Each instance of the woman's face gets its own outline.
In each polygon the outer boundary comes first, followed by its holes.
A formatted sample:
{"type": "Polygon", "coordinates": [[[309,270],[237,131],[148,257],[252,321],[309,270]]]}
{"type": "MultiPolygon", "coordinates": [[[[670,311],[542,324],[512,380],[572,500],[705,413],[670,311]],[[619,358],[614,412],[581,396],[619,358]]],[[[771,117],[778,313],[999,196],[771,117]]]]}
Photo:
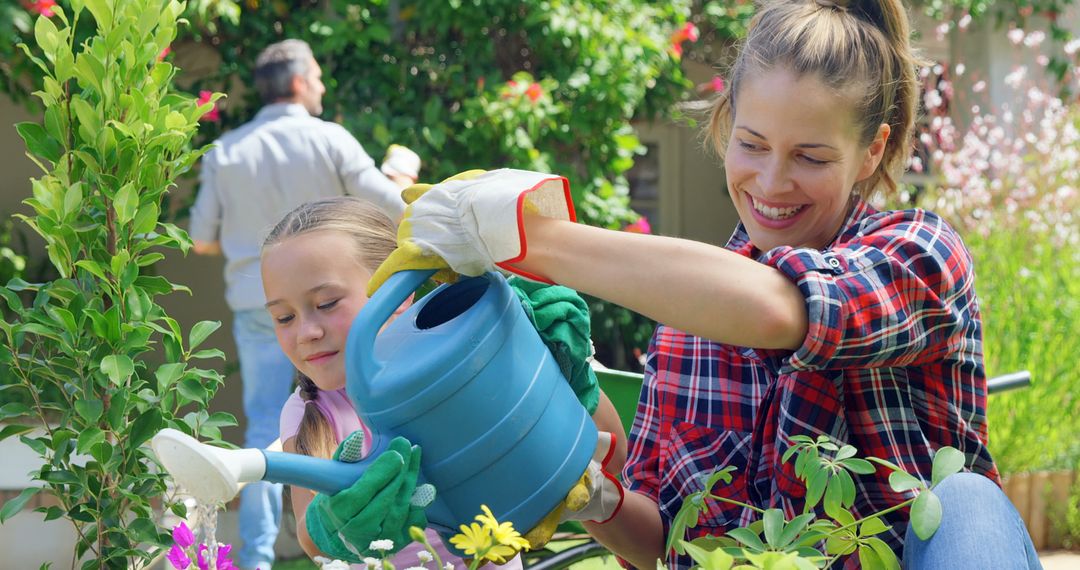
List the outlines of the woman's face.
{"type": "Polygon", "coordinates": [[[835,237],[848,212],[854,183],[871,176],[880,161],[890,129],[883,124],[869,147],[860,144],[858,130],[849,100],[829,88],[813,75],[798,77],[786,68],[778,67],[744,81],[737,95],[737,106],[725,158],[728,191],[753,244],[763,252],[778,246],[823,248],[835,237]]]}
{"type": "Polygon", "coordinates": [[[261,263],[263,284],[267,300],[266,306],[275,323],[275,331],[280,346],[296,368],[311,379],[321,390],[335,390],[345,387],[345,344],[354,318],[367,301],[366,286],[372,274],[356,260],[353,252],[355,246],[346,234],[335,231],[315,231],[290,237],[270,247],[264,252],[261,263]]]}

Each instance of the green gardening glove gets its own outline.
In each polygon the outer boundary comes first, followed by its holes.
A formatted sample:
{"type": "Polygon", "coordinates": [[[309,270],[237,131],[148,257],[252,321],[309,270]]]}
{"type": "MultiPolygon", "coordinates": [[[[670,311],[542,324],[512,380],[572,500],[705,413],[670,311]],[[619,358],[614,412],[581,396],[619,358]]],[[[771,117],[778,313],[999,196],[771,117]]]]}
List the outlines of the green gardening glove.
{"type": "MultiPolygon", "coordinates": [[[[419,447],[411,445],[405,438],[397,437],[352,486],[333,495],[317,494],[306,510],[306,528],[313,541],[325,554],[348,562],[359,563],[367,556],[380,556],[369,549],[374,540],[391,540],[393,544],[392,552],[396,552],[411,542],[408,531],[411,526],[426,528],[427,524],[424,508],[434,500],[436,490],[429,484],[417,486],[421,452],[419,447]]],[[[362,430],[358,430],[343,441],[334,454],[333,460],[352,462],[359,460],[363,439],[362,430]]]]}
{"type": "Polygon", "coordinates": [[[590,314],[587,303],[571,288],[528,280],[512,276],[507,282],[517,295],[525,312],[559,365],[560,369],[582,404],[590,414],[595,413],[599,400],[599,385],[588,359],[592,354],[590,314]]]}

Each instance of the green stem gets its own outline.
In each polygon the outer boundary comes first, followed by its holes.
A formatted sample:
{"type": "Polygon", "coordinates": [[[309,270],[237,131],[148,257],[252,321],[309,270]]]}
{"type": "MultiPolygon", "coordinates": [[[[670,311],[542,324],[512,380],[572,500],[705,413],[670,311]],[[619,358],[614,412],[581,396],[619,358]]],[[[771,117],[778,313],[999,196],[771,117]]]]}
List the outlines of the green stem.
{"type": "Polygon", "coordinates": [[[746,503],[723,497],[710,494],[709,497],[715,500],[727,503],[736,505],[753,510],[759,514],[764,515],[765,510],[746,503]]]}
{"type": "Polygon", "coordinates": [[[839,527],[828,533],[831,535],[834,533],[856,526],[866,520],[873,518],[880,518],[886,514],[887,514],[905,507],[913,503],[915,499],[911,499],[909,500],[864,518],[856,520],[853,522],[839,527]]]}

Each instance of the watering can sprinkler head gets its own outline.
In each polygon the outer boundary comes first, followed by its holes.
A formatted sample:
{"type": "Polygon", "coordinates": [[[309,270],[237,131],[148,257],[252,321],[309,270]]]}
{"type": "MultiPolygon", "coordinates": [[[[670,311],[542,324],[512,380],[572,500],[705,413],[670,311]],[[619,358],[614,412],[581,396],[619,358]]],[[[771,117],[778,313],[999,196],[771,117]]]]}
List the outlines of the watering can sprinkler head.
{"type": "Polygon", "coordinates": [[[202,503],[223,503],[235,497],[243,484],[261,480],[266,470],[266,458],[263,452],[257,449],[247,449],[229,450],[202,443],[182,432],[171,428],[160,430],[152,439],[151,446],[158,459],[180,487],[202,503]]]}

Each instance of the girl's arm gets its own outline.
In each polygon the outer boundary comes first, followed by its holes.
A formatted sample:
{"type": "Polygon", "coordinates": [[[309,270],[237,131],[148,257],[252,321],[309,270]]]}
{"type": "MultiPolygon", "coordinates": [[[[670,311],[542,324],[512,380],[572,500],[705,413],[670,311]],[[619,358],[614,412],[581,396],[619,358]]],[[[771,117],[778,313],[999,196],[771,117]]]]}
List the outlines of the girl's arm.
{"type": "Polygon", "coordinates": [[[664,324],[713,341],[757,348],[798,349],[806,338],[808,323],[806,300],[795,285],[778,270],[722,248],[684,239],[612,231],[567,221],[526,214],[524,223],[528,246],[526,258],[515,265],[525,271],[547,277],[555,282],[631,309],[664,324]]]}
{"type": "MultiPolygon", "coordinates": [[[[291,503],[296,522],[296,535],[299,543],[304,552],[311,558],[318,556],[326,557],[313,542],[306,528],[306,510],[310,502],[314,499],[315,493],[311,490],[293,485],[290,489],[291,503]]],[[[296,453],[295,438],[289,438],[282,443],[283,451],[290,453],[296,453]]]]}
{"type": "Polygon", "coordinates": [[[657,504],[651,499],[639,493],[626,491],[624,501],[619,511],[613,519],[603,524],[583,521],[583,525],[587,532],[603,545],[635,567],[641,569],[649,569],[656,568],[656,561],[663,558],[663,547],[664,543],[663,528],[657,504]]]}
{"type": "Polygon", "coordinates": [[[621,420],[614,406],[605,393],[601,390],[597,408],[592,417],[599,430],[611,433],[615,438],[615,447],[610,461],[607,466],[609,473],[618,474],[622,469],[625,463],[627,455],[627,437],[621,420]]]}

